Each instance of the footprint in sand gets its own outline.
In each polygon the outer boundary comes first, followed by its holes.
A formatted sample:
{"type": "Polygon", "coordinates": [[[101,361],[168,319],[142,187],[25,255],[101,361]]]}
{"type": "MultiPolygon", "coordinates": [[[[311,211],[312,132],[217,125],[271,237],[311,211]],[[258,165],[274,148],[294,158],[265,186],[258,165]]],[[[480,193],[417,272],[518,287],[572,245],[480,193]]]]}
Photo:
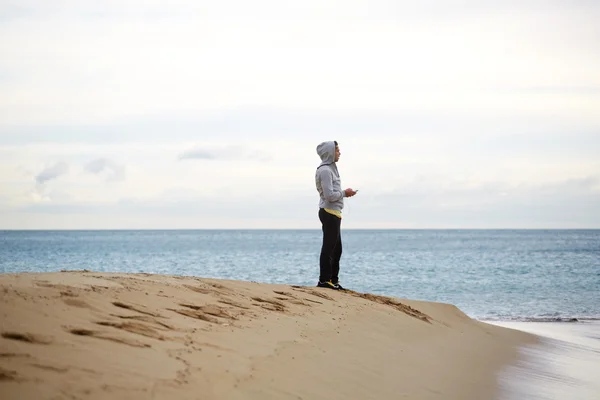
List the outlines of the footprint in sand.
{"type": "Polygon", "coordinates": [[[69,367],[59,367],[34,363],[32,363],[28,365],[30,365],[36,368],[48,371],[59,373],[65,373],[69,371],[69,367]]]}
{"type": "Polygon", "coordinates": [[[352,292],[351,295],[365,299],[370,301],[389,306],[410,316],[421,320],[425,322],[431,323],[431,318],[427,315],[418,310],[411,307],[391,298],[385,296],[369,294],[367,293],[365,294],[356,292],[352,292]]]}
{"type": "Polygon", "coordinates": [[[221,299],[217,302],[224,304],[232,306],[238,308],[246,310],[249,310],[250,308],[234,301],[230,300],[221,299]]]}
{"type": "Polygon", "coordinates": [[[14,340],[28,343],[37,344],[48,344],[53,343],[51,339],[47,337],[28,333],[10,332],[3,332],[1,336],[6,339],[14,340]]]}
{"type": "Polygon", "coordinates": [[[3,381],[18,381],[22,380],[19,377],[18,373],[15,371],[5,369],[1,367],[0,368],[0,382],[3,381]]]}
{"type": "Polygon", "coordinates": [[[289,297],[294,298],[294,295],[288,292],[282,291],[278,291],[274,290],[273,292],[280,295],[289,297]]]}
{"type": "Polygon", "coordinates": [[[27,358],[31,357],[31,355],[24,353],[14,353],[7,352],[3,353],[0,353],[0,358],[16,358],[20,357],[27,358]]]}
{"type": "Polygon", "coordinates": [[[258,297],[252,297],[251,299],[259,303],[260,304],[253,304],[271,311],[276,311],[283,312],[287,310],[286,306],[281,302],[276,300],[266,299],[265,299],[258,297]]]}
{"type": "Polygon", "coordinates": [[[99,325],[116,328],[124,331],[148,337],[160,340],[165,340],[165,337],[159,333],[154,329],[142,323],[137,322],[133,321],[125,322],[119,322],[101,321],[95,323],[99,325]]]}
{"type": "Polygon", "coordinates": [[[198,293],[205,294],[211,294],[215,292],[214,290],[200,287],[189,285],[182,285],[185,287],[189,289],[198,293]]]}
{"type": "Polygon", "coordinates": [[[88,309],[95,310],[95,308],[89,305],[89,304],[82,300],[73,298],[68,298],[63,300],[64,303],[70,306],[81,308],[86,308],[88,309]]]}
{"type": "Polygon", "coordinates": [[[292,294],[288,292],[282,291],[272,291],[275,293],[281,295],[274,298],[282,301],[286,301],[293,304],[306,306],[307,307],[311,307],[311,305],[306,303],[300,299],[297,298],[292,294]]]}
{"type": "Polygon", "coordinates": [[[202,320],[213,323],[219,324],[222,322],[217,318],[221,318],[229,320],[233,320],[237,319],[237,318],[228,313],[226,309],[217,305],[208,305],[198,306],[191,304],[181,303],[180,305],[187,308],[185,309],[168,309],[179,314],[193,318],[202,320]]]}
{"type": "Polygon", "coordinates": [[[150,311],[146,311],[144,310],[140,307],[128,304],[121,302],[113,302],[112,304],[117,307],[130,310],[136,312],[154,317],[162,317],[161,315],[150,311]]]}
{"type": "Polygon", "coordinates": [[[205,282],[198,280],[201,284],[201,286],[183,285],[185,287],[189,289],[198,293],[205,294],[215,294],[222,297],[228,297],[233,293],[232,289],[218,283],[205,282]]]}
{"type": "MultiPolygon", "coordinates": [[[[293,290],[299,291],[308,294],[324,299],[332,301],[336,301],[334,299],[328,295],[317,290],[308,288],[307,287],[297,286],[291,286],[293,290]]],[[[332,290],[330,289],[324,289],[327,290],[332,290]]]]}
{"type": "Polygon", "coordinates": [[[67,326],[66,330],[72,334],[79,336],[87,336],[95,338],[100,339],[111,341],[117,343],[128,345],[134,347],[147,348],[151,347],[151,345],[134,340],[113,336],[105,332],[96,331],[82,328],[68,328],[67,326]]]}
{"type": "Polygon", "coordinates": [[[178,330],[176,328],[168,324],[162,322],[150,316],[146,315],[127,315],[109,314],[110,316],[115,317],[126,320],[131,320],[140,321],[148,323],[159,326],[168,330],[174,331],[178,330]]]}

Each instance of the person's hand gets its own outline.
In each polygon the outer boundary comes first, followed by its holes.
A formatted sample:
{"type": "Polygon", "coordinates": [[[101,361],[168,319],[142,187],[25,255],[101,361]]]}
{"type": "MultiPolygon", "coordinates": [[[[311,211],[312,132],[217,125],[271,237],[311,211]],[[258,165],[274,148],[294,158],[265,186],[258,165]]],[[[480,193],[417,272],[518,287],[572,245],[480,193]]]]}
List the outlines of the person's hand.
{"type": "Polygon", "coordinates": [[[355,195],[358,192],[350,188],[346,188],[344,192],[346,197],[351,197],[355,195]]]}

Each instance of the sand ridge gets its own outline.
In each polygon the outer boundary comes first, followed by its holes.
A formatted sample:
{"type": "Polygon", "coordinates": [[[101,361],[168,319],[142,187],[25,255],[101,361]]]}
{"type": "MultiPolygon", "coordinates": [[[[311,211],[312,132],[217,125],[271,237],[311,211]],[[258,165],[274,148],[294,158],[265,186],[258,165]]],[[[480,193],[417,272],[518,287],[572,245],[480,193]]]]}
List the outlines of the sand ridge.
{"type": "Polygon", "coordinates": [[[450,337],[460,343],[459,330],[470,332],[475,337],[497,334],[507,342],[498,346],[505,351],[524,339],[514,332],[484,325],[471,320],[453,306],[396,299],[383,296],[292,285],[272,285],[228,280],[144,274],[96,273],[91,271],[6,275],[0,277],[0,287],[2,324],[0,328],[0,390],[10,398],[58,399],[139,398],[217,399],[272,398],[374,398],[403,390],[407,398],[431,398],[426,394],[445,393],[448,397],[454,389],[445,379],[434,385],[410,383],[410,376],[380,387],[415,362],[409,354],[430,339],[436,348],[450,337]],[[352,382],[364,373],[377,375],[372,384],[352,382]],[[369,391],[369,385],[377,385],[379,389],[369,391]],[[333,380],[337,389],[327,389],[333,380]],[[404,346],[413,341],[412,349],[404,346]]]}

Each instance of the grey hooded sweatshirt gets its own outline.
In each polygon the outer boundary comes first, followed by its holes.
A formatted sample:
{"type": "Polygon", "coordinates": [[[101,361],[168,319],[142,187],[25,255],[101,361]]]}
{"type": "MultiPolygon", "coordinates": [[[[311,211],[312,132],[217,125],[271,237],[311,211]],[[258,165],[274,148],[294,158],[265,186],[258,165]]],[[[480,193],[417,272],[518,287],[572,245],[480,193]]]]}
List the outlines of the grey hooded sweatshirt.
{"type": "Polygon", "coordinates": [[[344,192],[341,188],[341,179],[335,161],[335,141],[322,142],[317,147],[317,153],[320,157],[322,161],[316,171],[315,177],[317,190],[320,196],[319,208],[324,208],[341,211],[344,205],[344,192]]]}

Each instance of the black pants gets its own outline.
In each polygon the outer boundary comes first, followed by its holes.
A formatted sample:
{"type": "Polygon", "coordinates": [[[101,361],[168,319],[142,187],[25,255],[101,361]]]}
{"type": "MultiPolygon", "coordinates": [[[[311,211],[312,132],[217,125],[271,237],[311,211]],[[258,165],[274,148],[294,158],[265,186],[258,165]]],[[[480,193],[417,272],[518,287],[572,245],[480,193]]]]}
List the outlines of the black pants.
{"type": "Polygon", "coordinates": [[[322,225],[323,239],[320,257],[320,274],[319,281],[324,282],[331,280],[333,283],[337,283],[339,279],[340,260],[342,253],[342,245],[340,227],[341,229],[341,219],[338,217],[327,212],[321,208],[318,215],[322,225]]]}

